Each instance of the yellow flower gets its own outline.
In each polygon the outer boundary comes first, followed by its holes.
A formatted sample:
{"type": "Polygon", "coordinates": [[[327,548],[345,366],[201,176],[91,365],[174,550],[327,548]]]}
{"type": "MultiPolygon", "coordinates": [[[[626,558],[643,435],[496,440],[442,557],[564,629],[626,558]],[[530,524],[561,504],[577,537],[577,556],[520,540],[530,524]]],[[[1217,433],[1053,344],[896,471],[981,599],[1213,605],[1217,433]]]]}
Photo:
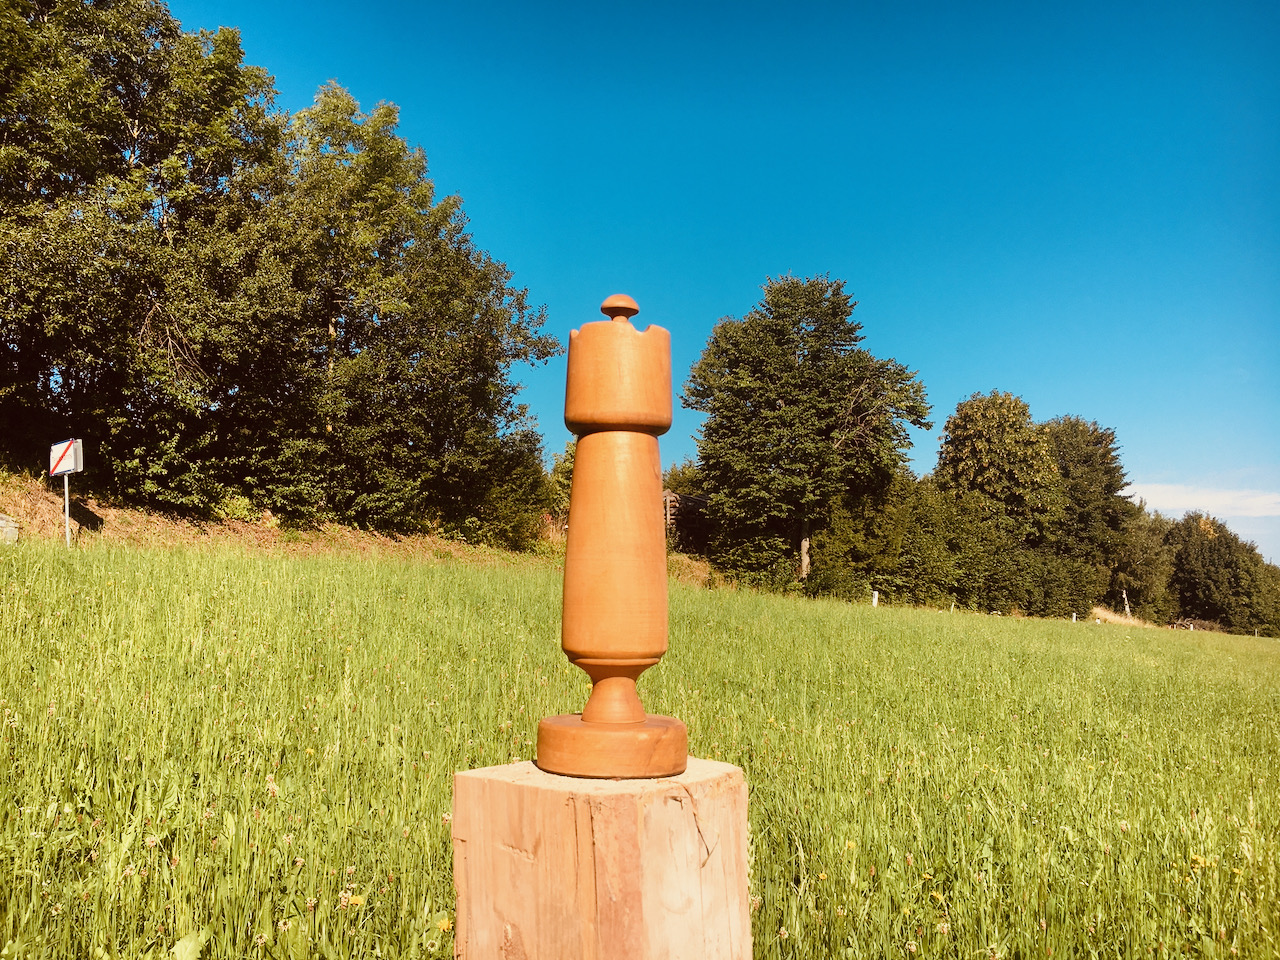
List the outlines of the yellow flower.
{"type": "Polygon", "coordinates": [[[452,927],[452,921],[447,916],[442,918],[437,922],[436,927],[443,932],[449,931],[452,927]]]}

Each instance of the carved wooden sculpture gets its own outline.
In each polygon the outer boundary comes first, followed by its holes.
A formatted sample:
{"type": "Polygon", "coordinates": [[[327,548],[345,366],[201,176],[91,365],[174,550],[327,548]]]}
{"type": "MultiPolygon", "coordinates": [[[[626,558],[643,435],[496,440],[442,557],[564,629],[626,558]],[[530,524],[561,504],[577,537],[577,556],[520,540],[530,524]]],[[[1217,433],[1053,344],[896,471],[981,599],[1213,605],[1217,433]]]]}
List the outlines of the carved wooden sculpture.
{"type": "Polygon", "coordinates": [[[687,729],[678,719],[646,714],[635,685],[640,673],[660,660],[667,648],[667,586],[665,536],[661,519],[661,470],[657,437],[671,426],[670,332],[654,325],[639,333],[628,320],[640,310],[630,297],[617,295],[607,298],[600,309],[613,320],[589,323],[570,334],[565,417],[568,428],[578,436],[571,492],[563,594],[562,647],[568,658],[592,677],[592,692],[581,714],[545,717],[538,727],[537,766],[548,772],[581,777],[636,778],[671,776],[684,772],[687,762],[687,729]]]}

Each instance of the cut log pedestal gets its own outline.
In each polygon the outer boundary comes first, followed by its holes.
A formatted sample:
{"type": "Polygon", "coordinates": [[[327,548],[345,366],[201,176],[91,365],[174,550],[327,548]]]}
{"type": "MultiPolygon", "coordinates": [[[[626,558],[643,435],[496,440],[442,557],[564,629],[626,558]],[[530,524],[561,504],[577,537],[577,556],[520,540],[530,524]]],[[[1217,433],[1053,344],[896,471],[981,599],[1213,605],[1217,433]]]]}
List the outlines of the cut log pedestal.
{"type": "Polygon", "coordinates": [[[748,960],[751,954],[747,864],[747,791],[741,769],[725,763],[689,758],[685,773],[664,779],[600,780],[552,775],[527,762],[455,774],[453,820],[455,882],[458,894],[455,957],[478,960],[748,960]]]}

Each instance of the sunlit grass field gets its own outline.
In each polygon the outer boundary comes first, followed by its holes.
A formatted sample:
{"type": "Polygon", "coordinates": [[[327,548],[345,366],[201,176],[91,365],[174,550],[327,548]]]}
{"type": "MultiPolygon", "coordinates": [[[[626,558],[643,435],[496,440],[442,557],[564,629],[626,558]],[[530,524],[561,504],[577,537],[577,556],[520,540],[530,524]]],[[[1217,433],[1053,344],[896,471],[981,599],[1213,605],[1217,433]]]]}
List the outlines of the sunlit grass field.
{"type": "MultiPolygon", "coordinates": [[[[450,956],[453,902],[448,816],[453,771],[530,758],[537,719],[582,708],[588,682],[558,651],[559,573],[552,563],[514,565],[348,558],[291,559],[227,550],[156,550],[29,543],[0,551],[0,948],[3,956],[350,957],[450,956]]],[[[750,787],[753,925],[756,957],[1262,957],[1280,954],[1280,645],[1274,640],[854,606],[672,584],[670,654],[640,682],[647,709],[686,720],[693,753],[742,765],[750,787]]]]}

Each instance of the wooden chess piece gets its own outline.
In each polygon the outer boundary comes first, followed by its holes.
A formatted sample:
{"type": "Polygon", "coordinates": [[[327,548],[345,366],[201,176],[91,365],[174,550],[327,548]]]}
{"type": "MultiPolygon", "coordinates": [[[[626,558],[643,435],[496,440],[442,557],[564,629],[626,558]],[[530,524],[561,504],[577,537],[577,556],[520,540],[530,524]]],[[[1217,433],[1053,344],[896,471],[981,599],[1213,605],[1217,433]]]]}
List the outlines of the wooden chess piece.
{"type": "Polygon", "coordinates": [[[600,308],[612,320],[589,323],[569,335],[565,422],[578,437],[572,480],[563,590],[562,647],[569,659],[590,676],[594,686],[581,714],[546,717],[539,723],[536,765],[547,773],[600,778],[652,778],[678,775],[687,768],[687,727],[677,719],[646,714],[635,685],[642,671],[657,663],[668,647],[666,550],[661,508],[661,468],[657,437],[670,427],[672,415],[669,331],[652,325],[640,333],[628,320],[640,311],[632,298],[614,294],[600,308]]]}

